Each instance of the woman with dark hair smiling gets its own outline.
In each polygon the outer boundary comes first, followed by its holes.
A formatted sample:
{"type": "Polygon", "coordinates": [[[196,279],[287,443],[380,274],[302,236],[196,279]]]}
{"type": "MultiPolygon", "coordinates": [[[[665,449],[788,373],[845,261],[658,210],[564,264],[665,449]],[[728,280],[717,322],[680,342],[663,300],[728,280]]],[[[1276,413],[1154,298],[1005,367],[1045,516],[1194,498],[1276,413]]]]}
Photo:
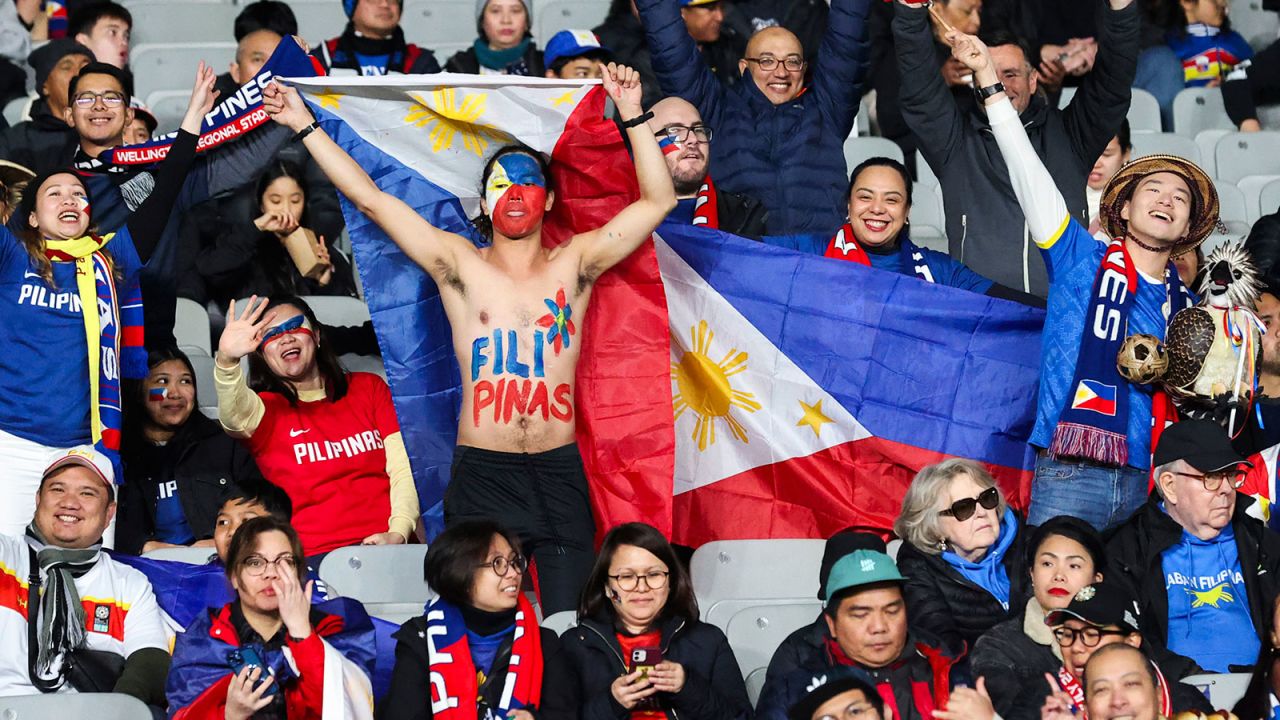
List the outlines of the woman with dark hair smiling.
{"type": "Polygon", "coordinates": [[[700,621],[691,581],[666,538],[656,529],[644,523],[626,523],[608,532],[583,591],[578,614],[579,624],[562,635],[569,661],[577,676],[584,720],[629,717],[686,717],[701,720],[725,720],[750,717],[751,708],[739,666],[722,630],[700,621]]]}
{"type": "Polygon", "coordinates": [[[450,526],[431,543],[425,561],[425,580],[438,596],[428,604],[426,613],[405,623],[396,634],[396,660],[389,691],[380,704],[379,720],[471,720],[493,718],[523,720],[568,720],[577,718],[577,689],[568,670],[560,641],[552,631],[539,627],[533,606],[520,590],[527,564],[516,535],[491,519],[468,519],[450,526]]]}
{"type": "Polygon", "coordinates": [[[221,423],[228,433],[245,441],[266,478],[287,492],[294,505],[293,520],[313,567],[322,555],[339,547],[357,544],[400,544],[409,541],[418,518],[418,499],[388,386],[377,374],[344,371],[312,310],[300,298],[286,297],[259,301],[255,295],[239,313],[233,300],[214,361],[221,423]],[[239,360],[248,355],[252,386],[245,382],[239,360]]]}

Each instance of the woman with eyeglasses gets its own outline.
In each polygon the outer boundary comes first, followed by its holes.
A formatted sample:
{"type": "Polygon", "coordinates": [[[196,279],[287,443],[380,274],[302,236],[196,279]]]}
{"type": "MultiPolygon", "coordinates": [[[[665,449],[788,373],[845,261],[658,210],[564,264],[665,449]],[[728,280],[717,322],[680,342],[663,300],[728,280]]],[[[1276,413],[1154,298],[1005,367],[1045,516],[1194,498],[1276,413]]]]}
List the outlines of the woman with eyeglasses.
{"type": "Polygon", "coordinates": [[[391,395],[386,382],[376,374],[344,371],[325,332],[308,305],[297,297],[253,298],[241,308],[232,300],[215,358],[215,380],[221,425],[230,434],[245,442],[264,477],[287,493],[293,504],[293,523],[302,539],[310,565],[318,567],[320,557],[337,548],[350,545],[401,544],[411,539],[418,516],[418,500],[391,395]],[[239,360],[248,356],[251,379],[246,382],[239,360]]]}
{"type": "Polygon", "coordinates": [[[227,605],[202,612],[176,639],[166,693],[169,703],[169,717],[175,720],[245,720],[256,718],[360,717],[349,713],[352,707],[363,705],[363,717],[372,713],[370,676],[374,662],[374,628],[368,616],[352,601],[340,600],[312,606],[313,582],[305,581],[306,568],[298,535],[287,522],[269,515],[249,519],[236,532],[229,547],[225,570],[237,597],[227,605]],[[325,707],[325,701],[335,690],[348,708],[325,707]],[[342,607],[341,615],[327,613],[342,607]]]}
{"type": "Polygon", "coordinates": [[[977,640],[971,654],[972,675],[983,677],[995,711],[1005,720],[1039,716],[1039,700],[1021,705],[1019,701],[1024,689],[1035,685],[1044,687],[1046,673],[1055,673],[1061,666],[1057,642],[1045,618],[1048,613],[1067,608],[1083,587],[1103,581],[1102,571],[1106,566],[1104,547],[1099,533],[1085,521],[1069,516],[1057,516],[1029,532],[1026,548],[1031,594],[1022,613],[996,625],[977,640]]]}
{"type": "Polygon", "coordinates": [[[396,633],[395,663],[389,690],[379,706],[379,720],[484,720],[491,717],[515,720],[565,720],[577,718],[577,688],[569,671],[559,638],[550,630],[540,628],[532,604],[522,592],[526,563],[517,536],[496,522],[488,519],[466,519],[449,526],[429,547],[425,561],[425,579],[437,596],[429,602],[425,614],[407,622],[396,633]]]}
{"type": "Polygon", "coordinates": [[[749,717],[751,708],[739,666],[722,630],[700,621],[691,581],[666,538],[655,528],[642,522],[619,525],[607,534],[582,593],[577,625],[561,636],[583,700],[581,711],[582,720],[615,720],[619,718],[695,718],[699,720],[725,720],[749,717]]]}
{"type": "Polygon", "coordinates": [[[957,648],[962,641],[970,649],[981,635],[998,623],[1022,613],[1030,590],[1024,548],[1023,519],[1009,506],[991,475],[977,462],[956,458],[923,468],[911,482],[893,529],[903,541],[896,563],[906,580],[903,589],[911,629],[957,648]]]}

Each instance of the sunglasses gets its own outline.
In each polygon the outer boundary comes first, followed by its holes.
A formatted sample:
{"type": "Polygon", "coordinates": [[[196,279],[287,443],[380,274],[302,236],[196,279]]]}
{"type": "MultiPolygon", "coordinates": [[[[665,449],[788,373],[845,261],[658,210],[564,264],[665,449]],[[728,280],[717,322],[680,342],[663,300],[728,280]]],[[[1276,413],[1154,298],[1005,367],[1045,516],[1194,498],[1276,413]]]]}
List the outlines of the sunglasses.
{"type": "Polygon", "coordinates": [[[962,522],[971,518],[979,505],[988,510],[995,509],[999,503],[999,493],[998,488],[993,486],[983,492],[975,498],[966,498],[955,501],[950,507],[939,512],[939,516],[950,516],[962,522]]]}

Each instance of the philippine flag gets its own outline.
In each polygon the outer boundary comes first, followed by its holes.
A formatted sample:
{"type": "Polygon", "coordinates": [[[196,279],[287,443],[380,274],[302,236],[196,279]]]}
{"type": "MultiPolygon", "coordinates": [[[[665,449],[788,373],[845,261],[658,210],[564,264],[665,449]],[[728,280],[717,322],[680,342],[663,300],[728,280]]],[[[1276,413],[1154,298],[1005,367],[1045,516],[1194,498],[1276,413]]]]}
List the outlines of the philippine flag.
{"type": "MultiPolygon", "coordinates": [[[[578,435],[600,529],[629,520],[646,520],[690,546],[727,538],[823,536],[850,525],[890,528],[910,478],[923,466],[954,455],[986,463],[1017,505],[1026,501],[1033,456],[1025,443],[1033,423],[1043,312],[992,298],[687,225],[664,224],[648,244],[599,280],[586,319],[578,377],[578,435]]],[[[550,154],[557,201],[545,233],[553,243],[602,224],[636,196],[634,170],[614,123],[603,119],[604,93],[581,82],[433,75],[412,77],[297,81],[326,128],[386,190],[402,198],[436,226],[468,235],[484,159],[512,137],[550,154]]],[[[442,499],[456,434],[460,378],[438,293],[432,281],[344,200],[344,208],[429,526],[439,531],[442,499]]]]}
{"type": "Polygon", "coordinates": [[[1105,384],[1094,380],[1082,379],[1077,387],[1072,404],[1072,408],[1092,411],[1109,416],[1114,416],[1116,412],[1116,386],[1105,384]]]}

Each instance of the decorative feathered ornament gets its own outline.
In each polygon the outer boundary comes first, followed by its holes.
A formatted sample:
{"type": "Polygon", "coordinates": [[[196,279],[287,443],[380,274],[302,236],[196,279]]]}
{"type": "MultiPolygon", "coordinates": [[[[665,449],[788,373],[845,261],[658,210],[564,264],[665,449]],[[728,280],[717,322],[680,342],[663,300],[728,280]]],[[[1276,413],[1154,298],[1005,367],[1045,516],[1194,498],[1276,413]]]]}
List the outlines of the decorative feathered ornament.
{"type": "Polygon", "coordinates": [[[1244,419],[1243,411],[1252,400],[1261,335],[1265,330],[1253,311],[1259,288],[1258,274],[1241,242],[1220,245],[1206,260],[1198,305],[1178,311],[1169,322],[1162,353],[1159,343],[1151,335],[1137,335],[1127,338],[1117,359],[1118,371],[1130,382],[1156,382],[1164,388],[1181,414],[1191,418],[1216,420],[1234,434],[1237,428],[1236,418],[1244,419]],[[1145,359],[1162,354],[1167,365],[1163,372],[1157,371],[1161,358],[1145,359]]]}

